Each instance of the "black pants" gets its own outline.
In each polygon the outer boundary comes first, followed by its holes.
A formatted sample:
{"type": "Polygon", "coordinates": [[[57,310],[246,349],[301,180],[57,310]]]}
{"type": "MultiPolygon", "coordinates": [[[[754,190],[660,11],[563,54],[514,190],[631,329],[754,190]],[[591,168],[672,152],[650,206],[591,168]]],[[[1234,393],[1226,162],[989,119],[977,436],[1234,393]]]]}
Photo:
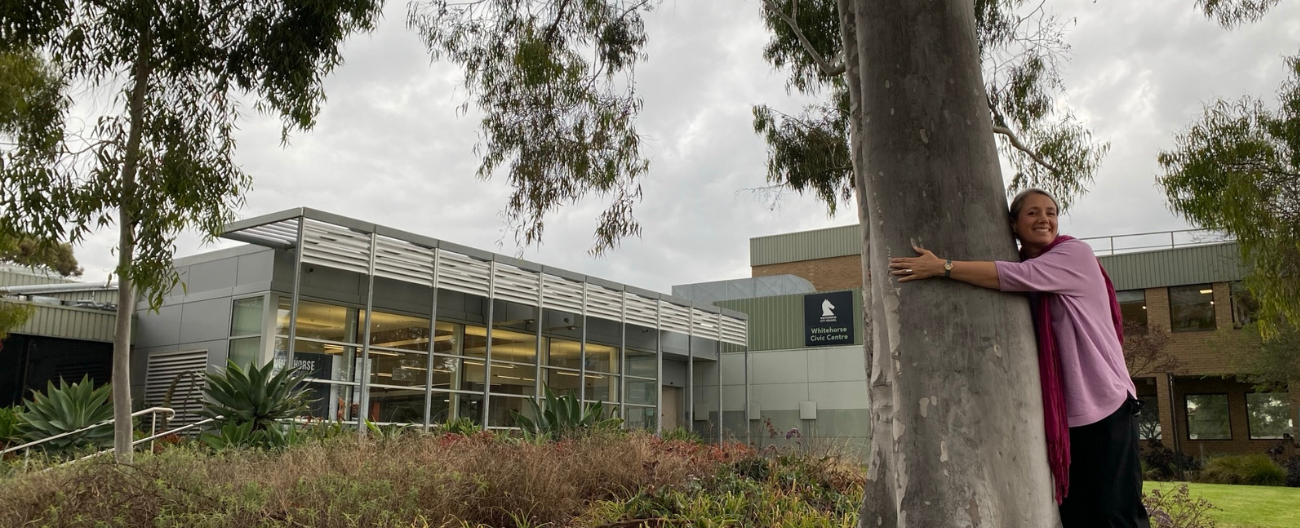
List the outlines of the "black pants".
{"type": "Polygon", "coordinates": [[[1099,422],[1079,427],[1070,428],[1070,443],[1071,461],[1069,469],[1070,484],[1067,497],[1059,508],[1064,528],[1150,528],[1148,515],[1141,501],[1142,479],[1139,447],[1137,414],[1141,403],[1130,397],[1118,410],[1099,422]]]}

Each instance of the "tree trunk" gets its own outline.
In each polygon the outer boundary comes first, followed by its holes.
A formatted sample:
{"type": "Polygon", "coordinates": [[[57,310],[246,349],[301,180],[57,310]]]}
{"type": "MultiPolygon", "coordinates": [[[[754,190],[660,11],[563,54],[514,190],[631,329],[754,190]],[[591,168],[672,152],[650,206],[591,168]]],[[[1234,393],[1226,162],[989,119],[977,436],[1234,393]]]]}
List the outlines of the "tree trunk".
{"type": "Polygon", "coordinates": [[[940,278],[901,285],[888,275],[888,258],[914,255],[913,242],[947,258],[966,260],[1012,260],[1016,258],[976,45],[973,6],[969,0],[895,1],[843,0],[841,12],[846,50],[856,51],[856,70],[846,71],[859,108],[853,129],[862,154],[857,193],[864,234],[864,266],[869,283],[865,321],[872,329],[867,354],[872,424],[868,476],[860,523],[864,527],[929,527],[1050,528],[1059,524],[1046,452],[1034,333],[1025,299],[940,278]]]}
{"type": "Polygon", "coordinates": [[[141,32],[129,101],[130,128],[123,166],[119,200],[119,238],[117,275],[118,279],[118,301],[112,365],[114,420],[114,454],[118,464],[130,464],[133,459],[133,432],[130,375],[130,359],[132,319],[135,312],[135,293],[130,272],[135,243],[134,236],[135,219],[138,212],[136,177],[141,153],[141,140],[148,81],[151,72],[150,55],[150,34],[145,20],[145,27],[141,32]]]}

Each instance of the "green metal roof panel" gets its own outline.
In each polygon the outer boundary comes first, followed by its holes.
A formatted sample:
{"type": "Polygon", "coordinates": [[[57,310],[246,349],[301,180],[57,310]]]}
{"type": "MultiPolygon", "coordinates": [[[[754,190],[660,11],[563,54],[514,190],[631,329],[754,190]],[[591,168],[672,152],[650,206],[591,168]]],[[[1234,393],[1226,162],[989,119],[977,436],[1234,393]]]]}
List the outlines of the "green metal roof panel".
{"type": "Polygon", "coordinates": [[[75,281],[52,274],[45,274],[32,270],[5,266],[0,268],[0,287],[21,286],[52,284],[70,283],[75,281]]]}
{"type": "Polygon", "coordinates": [[[116,331],[116,314],[113,312],[64,306],[45,305],[21,302],[14,303],[34,308],[27,322],[9,333],[43,336],[68,339],[107,342],[112,342],[116,331]]]}
{"type": "Polygon", "coordinates": [[[756,266],[862,254],[862,237],[859,225],[850,225],[816,230],[751,238],[750,243],[751,266],[756,266]]]}
{"type": "MultiPolygon", "coordinates": [[[[714,303],[719,307],[749,314],[749,347],[750,351],[767,350],[778,350],[804,348],[804,298],[806,294],[787,295],[722,301],[714,303]]],[[[855,345],[863,344],[862,319],[862,298],[860,289],[853,289],[855,328],[855,345]]]]}
{"type": "Polygon", "coordinates": [[[1242,264],[1238,243],[1232,242],[1112,255],[1103,255],[1098,257],[1110,276],[1117,290],[1128,290],[1220,282],[1240,281],[1248,272],[1248,267],[1242,264]]]}

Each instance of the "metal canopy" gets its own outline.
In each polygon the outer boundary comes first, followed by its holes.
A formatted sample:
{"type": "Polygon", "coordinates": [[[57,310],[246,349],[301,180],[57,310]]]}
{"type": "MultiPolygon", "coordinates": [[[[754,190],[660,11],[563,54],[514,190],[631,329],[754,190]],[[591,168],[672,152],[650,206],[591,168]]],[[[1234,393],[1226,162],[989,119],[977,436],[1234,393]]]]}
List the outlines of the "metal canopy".
{"type": "Polygon", "coordinates": [[[747,343],[747,315],[663,294],[659,294],[593,277],[489,252],[309,208],[298,208],[242,220],[227,225],[221,237],[285,251],[297,248],[301,231],[301,262],[416,284],[441,288],[535,306],[540,302],[552,307],[587,313],[614,320],[716,339],[744,347],[747,343]]]}

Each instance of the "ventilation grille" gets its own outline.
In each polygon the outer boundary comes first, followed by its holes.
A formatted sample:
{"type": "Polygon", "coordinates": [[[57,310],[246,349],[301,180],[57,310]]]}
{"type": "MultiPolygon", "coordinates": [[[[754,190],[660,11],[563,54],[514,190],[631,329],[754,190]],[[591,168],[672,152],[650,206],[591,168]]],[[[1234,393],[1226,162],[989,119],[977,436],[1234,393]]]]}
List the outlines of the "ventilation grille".
{"type": "Polygon", "coordinates": [[[170,407],[176,411],[176,415],[169,425],[172,429],[197,422],[202,418],[198,414],[204,400],[205,377],[207,366],[207,350],[164,352],[152,352],[148,358],[145,388],[145,403],[147,407],[170,407]],[[166,396],[173,383],[177,383],[170,402],[165,402],[166,396]]]}

